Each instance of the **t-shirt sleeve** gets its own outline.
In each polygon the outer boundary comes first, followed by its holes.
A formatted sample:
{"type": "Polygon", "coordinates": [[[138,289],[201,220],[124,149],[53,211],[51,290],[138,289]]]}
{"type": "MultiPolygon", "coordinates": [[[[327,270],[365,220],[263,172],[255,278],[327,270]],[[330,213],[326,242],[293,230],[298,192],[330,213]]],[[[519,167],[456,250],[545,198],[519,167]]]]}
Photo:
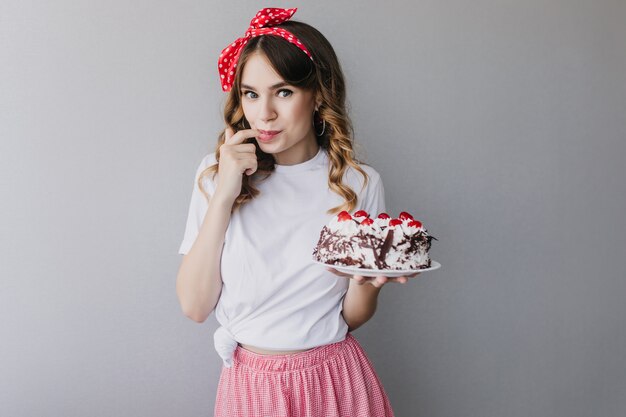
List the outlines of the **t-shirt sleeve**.
{"type": "MultiPolygon", "coordinates": [[[[184,255],[188,253],[196,239],[208,208],[208,202],[198,185],[198,179],[201,173],[209,166],[216,164],[215,154],[211,153],[203,158],[198,167],[195,174],[190,202],[183,240],[179,247],[178,253],[184,255]]],[[[204,190],[209,194],[209,197],[213,195],[215,190],[215,183],[210,174],[203,179],[204,190]]]]}
{"type": "Polygon", "coordinates": [[[386,211],[385,194],[382,179],[378,173],[372,170],[369,174],[369,179],[362,202],[357,209],[365,210],[373,219],[380,213],[386,211]]]}

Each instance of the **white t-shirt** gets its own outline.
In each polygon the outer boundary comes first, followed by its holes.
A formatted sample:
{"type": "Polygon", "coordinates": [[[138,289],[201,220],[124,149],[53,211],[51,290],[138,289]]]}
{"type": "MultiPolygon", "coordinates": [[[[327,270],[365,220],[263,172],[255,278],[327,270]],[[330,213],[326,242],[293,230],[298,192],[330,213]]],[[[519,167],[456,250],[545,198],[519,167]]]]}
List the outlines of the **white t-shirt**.
{"type": "MultiPolygon", "coordinates": [[[[315,157],[297,165],[275,165],[275,171],[265,180],[255,185],[261,193],[233,213],[225,235],[221,264],[222,291],[215,310],[216,318],[221,326],[215,333],[216,349],[228,367],[237,342],[269,350],[292,350],[307,349],[344,340],[348,329],[341,313],[343,299],[348,287],[349,279],[336,276],[320,265],[313,263],[312,254],[319,238],[321,230],[333,217],[326,210],[340,205],[344,200],[328,188],[328,155],[321,147],[315,157]]],[[[362,209],[374,216],[385,210],[384,191],[380,175],[368,165],[360,165],[369,175],[368,185],[362,190],[363,178],[359,172],[349,167],[343,179],[359,197],[355,211],[362,209]]],[[[215,154],[211,153],[203,158],[196,172],[184,237],[179,249],[180,254],[187,254],[196,238],[209,204],[197,186],[198,175],[208,166],[216,164],[215,154]]],[[[217,178],[213,181],[210,174],[203,183],[208,194],[214,194],[217,178]]]]}

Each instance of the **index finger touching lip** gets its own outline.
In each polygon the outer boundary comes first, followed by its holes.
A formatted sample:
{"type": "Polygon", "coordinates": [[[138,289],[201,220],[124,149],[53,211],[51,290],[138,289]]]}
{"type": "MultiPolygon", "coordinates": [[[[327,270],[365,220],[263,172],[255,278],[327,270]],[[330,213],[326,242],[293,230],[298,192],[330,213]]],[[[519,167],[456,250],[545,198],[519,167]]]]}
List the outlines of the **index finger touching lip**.
{"type": "MultiPolygon", "coordinates": [[[[257,136],[261,133],[255,129],[245,129],[237,132],[233,135],[229,137],[227,135],[225,142],[226,143],[231,145],[243,143],[245,139],[257,136]]],[[[232,128],[231,131],[232,133],[232,128]]]]}

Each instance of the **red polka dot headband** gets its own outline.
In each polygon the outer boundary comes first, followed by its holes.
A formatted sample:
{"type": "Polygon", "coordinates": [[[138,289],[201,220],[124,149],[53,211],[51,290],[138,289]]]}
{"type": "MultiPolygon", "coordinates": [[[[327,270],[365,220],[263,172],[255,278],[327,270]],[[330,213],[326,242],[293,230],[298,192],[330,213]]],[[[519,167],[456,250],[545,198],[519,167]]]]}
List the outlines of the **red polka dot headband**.
{"type": "Polygon", "coordinates": [[[236,68],[239,57],[246,43],[253,37],[264,35],[269,35],[280,36],[295,45],[308,55],[311,60],[313,60],[312,56],[303,44],[290,32],[282,28],[272,27],[290,19],[298,8],[287,9],[279,8],[266,8],[259,11],[251,21],[248,29],[243,37],[239,38],[222,50],[218,60],[218,69],[221,79],[222,89],[226,92],[230,91],[235,77],[236,68]]]}

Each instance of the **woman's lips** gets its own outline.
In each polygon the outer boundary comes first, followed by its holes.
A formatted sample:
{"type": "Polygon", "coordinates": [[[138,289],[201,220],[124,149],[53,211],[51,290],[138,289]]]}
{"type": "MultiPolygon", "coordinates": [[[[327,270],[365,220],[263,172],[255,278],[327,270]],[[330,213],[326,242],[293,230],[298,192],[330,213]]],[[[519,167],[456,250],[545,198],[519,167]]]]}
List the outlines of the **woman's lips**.
{"type": "Polygon", "coordinates": [[[271,141],[274,137],[278,135],[281,131],[267,131],[259,130],[260,134],[257,138],[261,141],[263,142],[267,142],[271,141]]]}

